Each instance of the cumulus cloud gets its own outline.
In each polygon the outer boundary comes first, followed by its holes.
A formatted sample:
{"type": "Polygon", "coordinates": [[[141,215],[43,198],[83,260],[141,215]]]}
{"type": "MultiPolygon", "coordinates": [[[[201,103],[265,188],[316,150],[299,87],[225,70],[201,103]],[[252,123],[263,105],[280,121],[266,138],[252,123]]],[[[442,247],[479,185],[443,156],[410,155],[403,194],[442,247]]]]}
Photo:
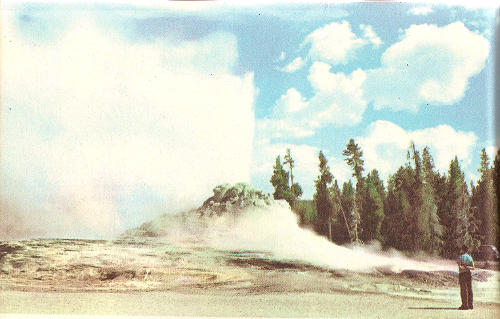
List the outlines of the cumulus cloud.
{"type": "Polygon", "coordinates": [[[339,126],[350,126],[359,123],[366,107],[367,103],[363,96],[362,86],[366,78],[365,72],[361,69],[357,69],[348,75],[341,73],[332,73],[328,64],[320,62],[315,62],[311,68],[308,78],[316,94],[311,98],[310,102],[317,111],[316,116],[316,122],[323,124],[327,124],[332,123],[339,126]]]}
{"type": "Polygon", "coordinates": [[[342,184],[349,181],[352,177],[352,171],[350,167],[348,166],[343,158],[333,157],[329,157],[328,161],[330,169],[330,172],[333,174],[334,178],[338,180],[339,187],[342,188],[342,184]]]}
{"type": "Polygon", "coordinates": [[[281,114],[285,114],[294,113],[304,109],[308,106],[308,103],[304,97],[294,88],[290,88],[286,93],[287,94],[282,95],[276,103],[274,110],[275,113],[281,114]]]}
{"type": "Polygon", "coordinates": [[[414,7],[409,9],[407,13],[410,15],[425,16],[433,12],[433,11],[432,7],[428,6],[421,6],[417,7],[414,7]]]}
{"type": "Polygon", "coordinates": [[[238,59],[236,37],[227,33],[214,33],[198,41],[177,43],[157,42],[130,43],[87,16],[71,24],[68,30],[52,41],[38,42],[23,35],[15,16],[4,14],[2,21],[2,94],[1,145],[2,151],[0,196],[15,201],[2,206],[1,214],[9,216],[12,211],[3,207],[14,206],[28,220],[30,212],[36,212],[36,219],[52,230],[51,236],[108,236],[150,218],[147,207],[162,207],[157,213],[180,210],[197,205],[216,183],[249,181],[254,128],[253,101],[255,92],[252,73],[236,76],[232,70],[238,59]],[[122,198],[134,198],[136,211],[127,213],[132,220],[124,220],[122,198]]]}
{"type": "Polygon", "coordinates": [[[377,47],[382,44],[383,44],[382,40],[380,39],[373,29],[374,28],[370,25],[366,25],[362,24],[361,23],[360,28],[363,32],[363,36],[364,38],[375,46],[377,47]]]}
{"type": "Polygon", "coordinates": [[[410,145],[410,141],[413,141],[418,149],[428,146],[433,157],[437,169],[444,173],[448,171],[450,161],[456,156],[462,162],[465,167],[471,163],[473,155],[472,153],[477,141],[477,136],[472,132],[458,131],[447,125],[440,125],[436,127],[410,131],[405,130],[396,124],[388,121],[379,120],[372,123],[368,126],[364,135],[356,138],[363,151],[363,155],[365,160],[366,170],[377,169],[385,179],[390,174],[394,173],[400,165],[406,161],[406,151],[410,145]]]}
{"type": "MultiPolygon", "coordinates": [[[[381,67],[365,71],[358,69],[349,74],[331,72],[331,65],[321,61],[315,61],[310,68],[308,78],[314,93],[308,100],[301,96],[300,92],[293,88],[294,98],[288,96],[292,91],[287,92],[288,99],[281,98],[276,103],[275,108],[283,109],[282,105],[295,106],[296,112],[274,112],[272,117],[259,122],[259,128],[271,132],[272,137],[305,137],[314,135],[316,130],[327,125],[348,126],[360,123],[368,103],[372,102],[375,109],[390,108],[394,110],[404,110],[417,111],[421,104],[450,105],[460,100],[466,91],[469,79],[481,71],[489,54],[489,42],[482,36],[467,29],[460,21],[443,27],[432,25],[413,25],[405,31],[400,41],[389,47],[383,54],[381,60],[381,67]]],[[[346,22],[331,24],[316,30],[307,37],[305,41],[311,43],[309,58],[337,63],[347,60],[348,52],[352,52],[357,46],[352,43],[370,42],[376,46],[382,43],[370,25],[360,25],[366,39],[357,38],[350,30],[350,25],[346,22]],[[337,40],[345,44],[337,46],[337,40]],[[344,37],[338,39],[332,37],[344,37]]]]}
{"type": "Polygon", "coordinates": [[[309,55],[312,60],[327,62],[333,65],[346,64],[352,59],[356,51],[361,47],[366,44],[365,40],[356,36],[352,31],[349,22],[344,21],[340,23],[333,22],[315,30],[306,37],[304,44],[310,44],[309,55]]]}
{"type": "Polygon", "coordinates": [[[423,147],[427,144],[433,151],[435,163],[437,168],[444,172],[448,170],[450,161],[456,156],[460,159],[465,166],[467,166],[471,163],[473,154],[472,153],[473,149],[476,144],[478,138],[472,131],[470,132],[458,131],[448,125],[438,125],[440,126],[410,132],[410,137],[414,140],[416,145],[423,147]]]}
{"type": "MultiPolygon", "coordinates": [[[[315,30],[306,37],[302,45],[311,44],[306,58],[315,61],[320,61],[328,63],[332,65],[347,64],[354,56],[358,49],[370,43],[375,46],[379,46],[383,43],[376,33],[371,25],[360,24],[360,28],[363,33],[363,37],[359,37],[352,32],[350,22],[344,21],[340,23],[333,22],[315,30]]],[[[306,64],[302,57],[298,57],[283,67],[279,68],[281,71],[290,73],[299,70],[306,64]]],[[[284,52],[278,61],[284,60],[284,52]]]]}
{"type": "Polygon", "coordinates": [[[291,62],[285,66],[278,69],[284,72],[291,73],[296,71],[302,68],[305,64],[304,60],[301,57],[297,57],[291,62]]]}
{"type": "Polygon", "coordinates": [[[462,98],[467,87],[468,79],[482,70],[489,53],[489,43],[484,37],[469,30],[460,22],[456,22],[443,27],[439,27],[435,25],[413,25],[406,30],[401,40],[390,47],[383,53],[381,61],[383,67],[367,71],[367,78],[363,87],[367,99],[373,101],[375,109],[390,108],[397,110],[411,110],[416,111],[421,104],[428,103],[441,105],[446,104],[453,104],[462,98]]]}
{"type": "Polygon", "coordinates": [[[498,152],[499,148],[498,146],[489,146],[485,148],[486,153],[489,159],[491,164],[495,159],[498,152]]]}
{"type": "Polygon", "coordinates": [[[331,124],[338,126],[350,126],[360,123],[367,103],[363,98],[362,85],[366,77],[364,71],[358,69],[347,75],[343,73],[334,73],[330,71],[331,66],[322,62],[315,62],[310,69],[308,79],[315,93],[309,100],[304,97],[294,88],[290,89],[276,101],[271,116],[258,121],[257,126],[258,134],[276,138],[290,137],[299,138],[312,136],[316,130],[331,124]]]}

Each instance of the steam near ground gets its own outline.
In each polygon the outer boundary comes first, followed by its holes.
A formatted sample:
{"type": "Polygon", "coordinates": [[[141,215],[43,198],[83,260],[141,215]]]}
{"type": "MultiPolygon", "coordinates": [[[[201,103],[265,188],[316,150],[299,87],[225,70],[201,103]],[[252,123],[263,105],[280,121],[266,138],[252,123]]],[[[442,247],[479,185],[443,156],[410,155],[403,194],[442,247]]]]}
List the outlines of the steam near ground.
{"type": "Polygon", "coordinates": [[[456,271],[456,265],[450,261],[427,258],[421,258],[417,261],[405,257],[395,251],[384,252],[377,243],[366,246],[344,247],[335,244],[309,230],[299,227],[296,216],[287,205],[279,202],[274,202],[271,206],[259,208],[249,208],[242,211],[237,215],[228,214],[213,218],[204,218],[204,225],[190,223],[187,229],[181,227],[169,235],[170,239],[183,241],[195,239],[214,248],[233,251],[247,251],[261,253],[269,253],[275,258],[281,260],[300,261],[320,267],[339,270],[343,269],[360,272],[371,272],[377,270],[391,272],[399,272],[406,269],[429,271],[445,270],[450,271],[456,271]]]}
{"type": "Polygon", "coordinates": [[[0,237],[5,238],[25,238],[42,236],[80,238],[109,238],[152,218],[160,211],[176,212],[193,207],[207,195],[214,184],[249,180],[254,127],[253,103],[255,91],[252,72],[236,74],[233,70],[237,63],[238,49],[236,37],[228,33],[216,32],[200,40],[127,42],[119,32],[101,22],[94,10],[24,10],[21,5],[19,10],[1,10],[0,30],[3,45],[0,56],[2,68],[0,119],[0,220],[9,222],[0,226],[0,237]]]}

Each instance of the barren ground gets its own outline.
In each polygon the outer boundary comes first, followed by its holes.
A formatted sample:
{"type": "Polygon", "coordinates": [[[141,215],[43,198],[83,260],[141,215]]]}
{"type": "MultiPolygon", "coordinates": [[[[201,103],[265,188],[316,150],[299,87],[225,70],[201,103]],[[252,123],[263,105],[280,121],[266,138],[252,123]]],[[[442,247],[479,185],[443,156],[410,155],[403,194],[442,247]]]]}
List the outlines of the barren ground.
{"type": "Polygon", "coordinates": [[[395,273],[380,270],[373,273],[357,273],[345,270],[329,270],[295,261],[280,261],[265,253],[241,251],[220,251],[205,247],[196,242],[170,243],[163,240],[139,239],[104,241],[57,239],[34,239],[25,241],[0,243],[0,314],[97,314],[195,316],[318,317],[376,317],[455,318],[459,317],[494,318],[500,314],[499,281],[498,271],[478,270],[474,272],[474,287],[475,307],[473,311],[455,311],[460,304],[457,274],[451,271],[424,272],[411,270],[395,273]]]}

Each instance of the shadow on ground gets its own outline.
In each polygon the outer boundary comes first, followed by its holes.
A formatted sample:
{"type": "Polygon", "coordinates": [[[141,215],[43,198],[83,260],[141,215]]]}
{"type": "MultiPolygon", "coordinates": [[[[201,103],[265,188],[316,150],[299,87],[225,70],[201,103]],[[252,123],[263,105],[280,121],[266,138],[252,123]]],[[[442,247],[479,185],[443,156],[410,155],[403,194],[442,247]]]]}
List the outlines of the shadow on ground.
{"type": "Polygon", "coordinates": [[[460,310],[456,307],[410,307],[407,309],[418,310],[460,310]]]}

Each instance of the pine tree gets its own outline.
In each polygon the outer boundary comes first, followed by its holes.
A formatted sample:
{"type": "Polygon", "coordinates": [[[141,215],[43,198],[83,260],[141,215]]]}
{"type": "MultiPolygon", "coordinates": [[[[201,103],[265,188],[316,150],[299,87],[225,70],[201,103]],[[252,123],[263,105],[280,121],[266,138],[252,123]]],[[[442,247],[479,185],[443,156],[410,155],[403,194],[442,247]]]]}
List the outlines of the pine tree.
{"type": "Polygon", "coordinates": [[[423,186],[422,190],[423,200],[422,207],[423,213],[429,223],[424,230],[424,247],[426,247],[425,251],[435,255],[440,254],[442,247],[442,229],[438,215],[438,206],[436,202],[436,195],[435,182],[439,177],[435,171],[432,157],[427,146],[422,150],[422,160],[423,186]]]}
{"type": "Polygon", "coordinates": [[[493,169],[490,168],[489,159],[484,148],[481,151],[481,163],[478,171],[482,174],[477,186],[476,192],[474,192],[475,198],[473,209],[475,216],[479,221],[479,232],[483,240],[483,244],[487,244],[494,245],[496,240],[495,210],[496,198],[494,181],[493,176],[493,169]]]}
{"type": "Polygon", "coordinates": [[[475,250],[480,246],[480,241],[473,236],[474,232],[477,230],[477,226],[471,213],[470,206],[470,198],[466,187],[464,187],[458,199],[455,203],[454,209],[455,209],[457,216],[457,222],[454,234],[454,244],[456,251],[460,251],[460,247],[467,246],[471,250],[475,250]]]}
{"type": "Polygon", "coordinates": [[[349,242],[350,240],[349,232],[345,215],[341,202],[341,193],[340,189],[338,185],[338,181],[335,179],[332,186],[329,188],[329,192],[332,203],[332,210],[333,214],[332,219],[332,239],[335,243],[339,244],[343,244],[349,242]]]}
{"type": "Polygon", "coordinates": [[[356,223],[355,242],[361,242],[361,236],[360,236],[363,232],[362,224],[363,214],[363,198],[366,193],[363,188],[363,183],[364,179],[362,173],[364,169],[364,160],[362,159],[363,153],[361,149],[358,144],[356,144],[354,140],[350,139],[343,153],[346,162],[353,170],[353,175],[356,179],[356,186],[354,206],[354,212],[353,216],[356,223]]]}
{"type": "Polygon", "coordinates": [[[345,216],[346,222],[347,224],[346,229],[348,229],[349,237],[351,242],[359,242],[359,237],[358,230],[361,220],[359,215],[354,208],[355,206],[355,190],[350,180],[348,182],[344,182],[342,189],[341,196],[341,205],[342,211],[345,216]]]}
{"type": "Polygon", "coordinates": [[[365,161],[362,159],[363,153],[358,145],[353,139],[350,139],[348,145],[347,143],[346,148],[343,152],[343,155],[347,164],[352,167],[353,171],[353,176],[355,176],[358,183],[362,181],[362,172],[364,169],[363,165],[365,161]]]}
{"type": "Polygon", "coordinates": [[[289,181],[294,179],[290,178],[294,161],[291,157],[289,149],[288,148],[286,157],[287,159],[284,164],[290,164],[290,172],[287,172],[284,168],[281,162],[280,156],[277,156],[273,170],[273,174],[270,181],[273,186],[275,190],[273,194],[274,199],[285,199],[290,205],[293,209],[295,201],[302,195],[302,189],[298,183],[290,184],[289,185],[289,181]]]}
{"type": "Polygon", "coordinates": [[[319,221],[318,229],[319,233],[326,236],[331,240],[331,223],[333,215],[333,205],[328,189],[329,184],[332,183],[333,177],[329,170],[328,164],[326,158],[321,150],[318,157],[319,159],[319,175],[315,182],[316,193],[314,195],[314,199],[316,206],[319,221]]]}
{"type": "Polygon", "coordinates": [[[443,238],[444,242],[443,249],[443,256],[447,258],[454,258],[464,243],[469,245],[478,244],[472,241],[471,230],[470,202],[466,184],[457,157],[455,157],[450,164],[446,184],[447,191],[446,198],[446,203],[440,217],[443,227],[443,238]]]}
{"type": "Polygon", "coordinates": [[[277,200],[282,199],[286,200],[292,206],[293,196],[288,183],[288,174],[283,168],[281,161],[280,156],[277,156],[275,162],[273,169],[273,174],[270,180],[271,184],[273,185],[274,189],[273,197],[277,200]]]}
{"type": "Polygon", "coordinates": [[[294,183],[294,179],[293,172],[294,164],[295,162],[291,155],[290,149],[288,148],[285,155],[284,160],[285,160],[283,164],[285,165],[289,164],[289,172],[288,170],[289,179],[290,183],[289,183],[291,191],[293,195],[292,203],[296,201],[295,200],[301,196],[303,192],[302,189],[298,183],[294,183]]]}
{"type": "Polygon", "coordinates": [[[360,238],[365,242],[373,240],[377,240],[382,241],[381,228],[384,217],[384,203],[385,193],[383,183],[380,179],[377,170],[372,170],[368,175],[363,183],[361,196],[363,210],[361,212],[361,226],[363,230],[360,238]]]}
{"type": "Polygon", "coordinates": [[[434,190],[434,200],[436,204],[437,208],[437,220],[439,220],[439,226],[437,226],[438,230],[440,234],[436,244],[437,244],[439,248],[438,251],[440,256],[444,256],[444,245],[446,228],[446,222],[443,218],[447,215],[446,212],[448,208],[448,197],[447,178],[445,175],[441,175],[439,172],[435,172],[431,181],[432,186],[434,190]]]}
{"type": "Polygon", "coordinates": [[[413,175],[412,169],[407,165],[404,167],[400,167],[394,175],[389,178],[386,199],[384,205],[384,213],[385,217],[383,221],[381,230],[385,246],[393,247],[399,250],[410,251],[414,251],[414,239],[417,232],[416,223],[411,220],[412,214],[411,196],[408,191],[412,187],[413,175]]]}
{"type": "Polygon", "coordinates": [[[289,169],[290,185],[293,185],[293,173],[294,161],[291,155],[290,149],[288,148],[284,157],[284,165],[289,165],[289,169]]]}
{"type": "Polygon", "coordinates": [[[418,251],[424,251],[435,254],[439,253],[441,244],[441,229],[437,212],[434,190],[431,182],[436,177],[433,168],[432,158],[426,147],[423,152],[423,160],[412,142],[406,155],[408,159],[404,167],[402,167],[393,175],[389,181],[386,205],[384,212],[386,221],[382,225],[382,232],[385,237],[385,245],[392,245],[399,249],[413,252],[418,251]]]}

